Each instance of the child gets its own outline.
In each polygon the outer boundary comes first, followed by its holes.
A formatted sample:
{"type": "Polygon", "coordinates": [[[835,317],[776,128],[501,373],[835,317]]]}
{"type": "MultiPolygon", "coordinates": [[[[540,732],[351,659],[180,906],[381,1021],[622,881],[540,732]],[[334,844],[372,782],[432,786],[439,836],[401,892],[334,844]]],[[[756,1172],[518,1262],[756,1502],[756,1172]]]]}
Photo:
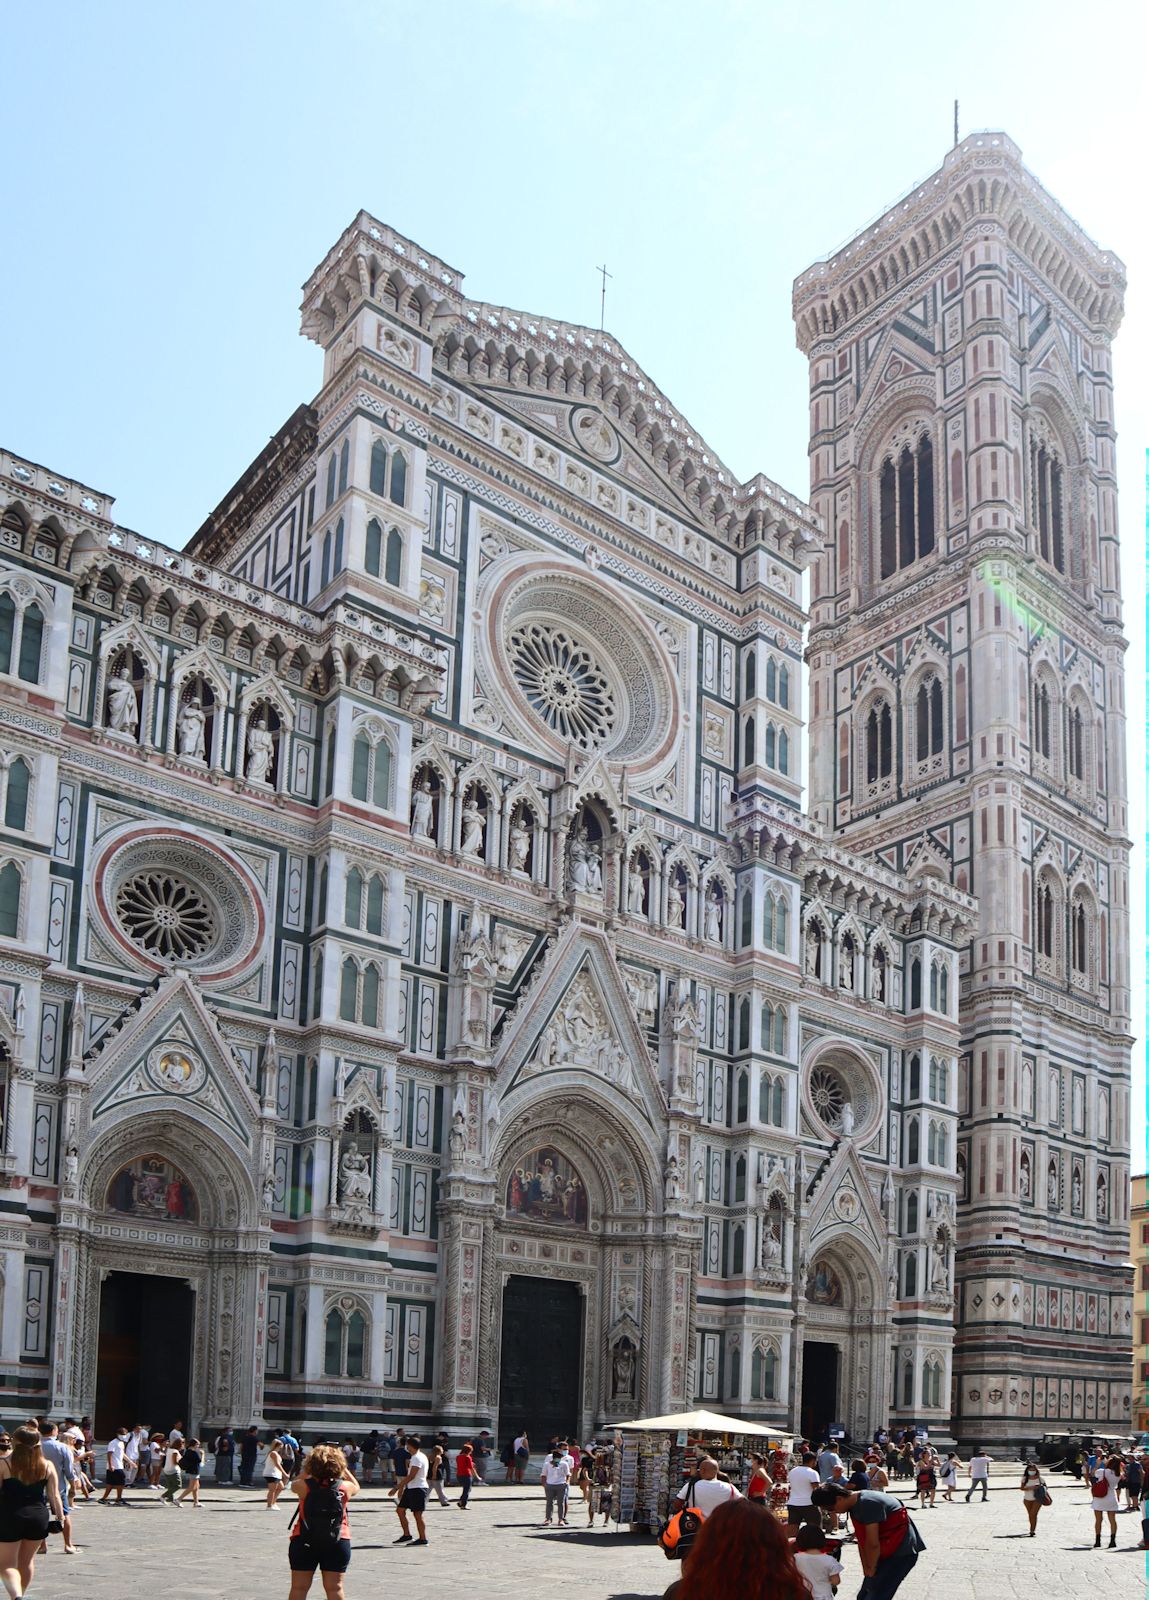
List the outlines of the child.
{"type": "Polygon", "coordinates": [[[460,1497],[456,1503],[458,1508],[467,1509],[473,1483],[480,1483],[484,1482],[478,1475],[472,1444],[468,1442],[462,1445],[457,1453],[455,1466],[460,1488],[460,1497]]]}
{"type": "Polygon", "coordinates": [[[826,1551],[826,1537],[820,1526],[807,1522],[799,1527],[795,1542],[795,1561],[813,1600],[833,1600],[843,1569],[842,1565],[826,1551]]]}

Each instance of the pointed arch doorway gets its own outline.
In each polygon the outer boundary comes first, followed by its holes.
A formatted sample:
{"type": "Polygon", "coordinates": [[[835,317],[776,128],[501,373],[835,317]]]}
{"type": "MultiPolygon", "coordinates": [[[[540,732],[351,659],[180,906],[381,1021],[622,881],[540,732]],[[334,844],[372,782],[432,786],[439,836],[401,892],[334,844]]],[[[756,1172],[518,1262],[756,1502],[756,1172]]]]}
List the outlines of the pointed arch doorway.
{"type": "Polygon", "coordinates": [[[584,1310],[584,1299],[576,1282],[511,1274],[503,1290],[499,1398],[500,1431],[510,1439],[526,1430],[536,1448],[555,1437],[577,1438],[581,1422],[584,1310]]]}
{"type": "Polygon", "coordinates": [[[196,1295],[188,1280],[148,1273],[111,1271],[101,1283],[94,1422],[97,1438],[111,1438],[120,1426],[131,1427],[139,1421],[167,1430],[177,1421],[189,1422],[192,1350],[196,1295]]]}

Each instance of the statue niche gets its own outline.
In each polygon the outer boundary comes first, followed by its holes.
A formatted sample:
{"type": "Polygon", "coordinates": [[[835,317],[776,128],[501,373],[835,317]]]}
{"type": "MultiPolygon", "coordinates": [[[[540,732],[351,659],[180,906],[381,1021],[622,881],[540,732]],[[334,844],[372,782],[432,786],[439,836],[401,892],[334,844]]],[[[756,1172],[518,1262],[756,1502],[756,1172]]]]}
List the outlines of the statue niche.
{"type": "Polygon", "coordinates": [[[348,1115],[341,1131],[335,1153],[336,1157],[334,1205],[331,1212],[331,1226],[372,1234],[378,1229],[374,1193],[375,1189],[376,1129],[366,1112],[356,1109],[348,1115]]]}

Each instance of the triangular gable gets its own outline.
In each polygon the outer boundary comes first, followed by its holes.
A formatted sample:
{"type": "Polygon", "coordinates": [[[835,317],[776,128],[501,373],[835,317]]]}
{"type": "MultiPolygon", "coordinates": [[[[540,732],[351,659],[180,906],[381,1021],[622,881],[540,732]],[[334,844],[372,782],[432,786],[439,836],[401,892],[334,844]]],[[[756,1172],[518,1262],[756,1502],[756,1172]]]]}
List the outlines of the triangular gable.
{"type": "Polygon", "coordinates": [[[886,1224],[881,1209],[870,1188],[864,1166],[852,1143],[844,1140],[834,1153],[819,1180],[807,1219],[806,1238],[812,1254],[836,1237],[865,1241],[871,1253],[880,1257],[886,1243],[886,1224]]]}
{"type": "Polygon", "coordinates": [[[191,979],[185,974],[166,977],[133,1015],[130,1011],[119,1027],[109,1029],[87,1071],[91,1122],[126,1111],[154,1110],[178,1100],[251,1150],[260,1113],[257,1101],[215,1019],[191,979]]]}
{"type": "Polygon", "coordinates": [[[511,1021],[495,1062],[496,1080],[502,1097],[535,1078],[553,1079],[555,1087],[571,1087],[590,1078],[625,1097],[651,1126],[664,1113],[665,1099],[647,1039],[639,1025],[622,974],[605,939],[589,930],[573,926],[547,962],[548,971],[532,992],[523,1011],[511,1021]]]}
{"type": "Polygon", "coordinates": [[[928,356],[904,333],[899,333],[895,330],[891,334],[881,353],[881,358],[873,362],[867,374],[854,409],[857,416],[884,394],[911,379],[929,378],[934,383],[934,371],[932,351],[928,356]]]}

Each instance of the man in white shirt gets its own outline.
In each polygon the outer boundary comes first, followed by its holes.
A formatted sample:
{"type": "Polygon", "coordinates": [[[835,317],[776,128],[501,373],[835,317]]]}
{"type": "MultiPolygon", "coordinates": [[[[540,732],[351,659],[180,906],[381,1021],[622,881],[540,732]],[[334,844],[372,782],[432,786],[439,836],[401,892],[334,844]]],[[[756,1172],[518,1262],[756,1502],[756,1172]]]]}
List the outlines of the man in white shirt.
{"type": "Polygon", "coordinates": [[[741,1498],[740,1492],[733,1485],[718,1478],[718,1464],[713,1458],[705,1457],[700,1461],[695,1478],[687,1480],[676,1496],[675,1510],[687,1505],[698,1510],[705,1518],[718,1505],[735,1498],[741,1498]]]}
{"type": "Polygon", "coordinates": [[[788,1471],[789,1494],[787,1508],[787,1517],[789,1525],[801,1525],[805,1523],[821,1527],[821,1514],[813,1507],[811,1498],[813,1489],[819,1486],[821,1479],[815,1465],[817,1458],[811,1453],[805,1453],[800,1464],[788,1471]]]}
{"type": "Polygon", "coordinates": [[[965,1499],[967,1504],[976,1489],[981,1486],[983,1504],[988,1498],[988,1485],[989,1465],[992,1458],[979,1449],[970,1456],[969,1469],[971,1480],[970,1486],[965,1499]]]}
{"type": "Polygon", "coordinates": [[[403,1532],[393,1543],[410,1543],[414,1546],[428,1545],[424,1517],[428,1488],[428,1457],[422,1452],[418,1436],[407,1436],[406,1445],[410,1453],[406,1474],[390,1492],[388,1498],[397,1498],[397,1512],[403,1532]],[[412,1540],[407,1517],[408,1511],[413,1515],[418,1537],[412,1540]]]}
{"type": "Polygon", "coordinates": [[[573,1459],[561,1445],[556,1445],[544,1461],[541,1473],[546,1498],[545,1525],[552,1524],[552,1514],[557,1511],[558,1526],[567,1526],[567,1497],[570,1478],[573,1467],[573,1459]]]}
{"type": "Polygon", "coordinates": [[[128,1437],[128,1429],[120,1427],[116,1436],[109,1440],[106,1452],[107,1466],[105,1490],[99,1503],[104,1504],[115,1488],[115,1505],[123,1505],[123,1491],[126,1479],[125,1468],[125,1450],[128,1437]]]}
{"type": "MultiPolygon", "coordinates": [[[[514,1457],[512,1467],[513,1481],[520,1484],[523,1482],[523,1473],[529,1462],[530,1448],[528,1436],[525,1432],[515,1438],[512,1449],[514,1457]]],[[[512,1481],[509,1474],[508,1481],[512,1481]]]]}

